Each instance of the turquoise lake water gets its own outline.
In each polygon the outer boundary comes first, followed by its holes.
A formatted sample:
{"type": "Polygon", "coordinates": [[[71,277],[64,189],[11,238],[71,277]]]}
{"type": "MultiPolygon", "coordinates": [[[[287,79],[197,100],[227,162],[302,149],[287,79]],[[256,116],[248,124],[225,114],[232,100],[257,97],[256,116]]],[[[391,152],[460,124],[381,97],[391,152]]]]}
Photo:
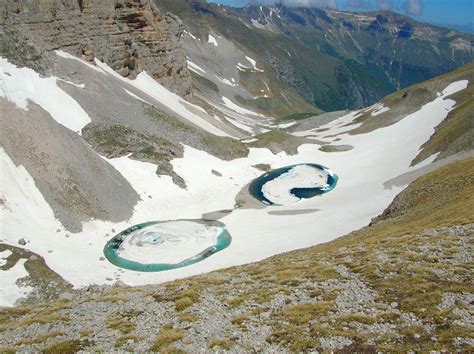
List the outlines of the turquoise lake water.
{"type": "MultiPolygon", "coordinates": [[[[231,236],[225,228],[223,223],[216,221],[192,220],[174,220],[177,221],[190,221],[206,225],[222,228],[222,232],[218,236],[215,245],[207,248],[190,258],[185,259],[177,263],[154,263],[148,264],[122,258],[119,254],[119,249],[122,244],[127,238],[132,236],[134,232],[163,222],[154,221],[135,225],[113,237],[104,247],[104,255],[111,263],[121,268],[143,272],[157,272],[180,268],[197,263],[224,249],[230,245],[232,240],[231,236]]],[[[156,244],[157,240],[148,239],[146,243],[156,244]]]]}

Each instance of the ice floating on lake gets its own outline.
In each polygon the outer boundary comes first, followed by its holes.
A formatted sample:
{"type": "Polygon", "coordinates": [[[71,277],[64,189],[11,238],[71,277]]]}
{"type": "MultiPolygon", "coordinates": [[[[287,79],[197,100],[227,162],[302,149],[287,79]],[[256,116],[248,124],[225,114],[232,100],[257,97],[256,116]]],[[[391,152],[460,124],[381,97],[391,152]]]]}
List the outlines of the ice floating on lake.
{"type": "Polygon", "coordinates": [[[122,268],[138,271],[149,272],[163,271],[183,267],[196,263],[229,246],[231,242],[231,237],[223,223],[216,221],[190,220],[175,220],[177,221],[151,222],[136,225],[120,233],[107,243],[104,249],[105,256],[113,264],[122,268]]]}
{"type": "Polygon", "coordinates": [[[309,198],[326,193],[334,189],[337,183],[338,179],[337,175],[324,166],[316,164],[298,164],[276,169],[261,176],[252,182],[249,188],[250,192],[255,198],[268,205],[285,205],[292,204],[300,200],[309,198]]]}

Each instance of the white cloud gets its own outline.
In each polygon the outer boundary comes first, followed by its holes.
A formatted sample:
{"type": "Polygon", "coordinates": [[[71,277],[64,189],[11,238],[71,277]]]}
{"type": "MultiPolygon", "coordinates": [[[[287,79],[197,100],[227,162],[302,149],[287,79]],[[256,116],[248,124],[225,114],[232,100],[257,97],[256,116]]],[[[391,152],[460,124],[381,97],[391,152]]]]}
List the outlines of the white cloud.
{"type": "Polygon", "coordinates": [[[336,0],[258,0],[251,3],[256,3],[264,5],[270,5],[278,3],[288,7],[310,7],[333,8],[337,8],[336,0]]]}

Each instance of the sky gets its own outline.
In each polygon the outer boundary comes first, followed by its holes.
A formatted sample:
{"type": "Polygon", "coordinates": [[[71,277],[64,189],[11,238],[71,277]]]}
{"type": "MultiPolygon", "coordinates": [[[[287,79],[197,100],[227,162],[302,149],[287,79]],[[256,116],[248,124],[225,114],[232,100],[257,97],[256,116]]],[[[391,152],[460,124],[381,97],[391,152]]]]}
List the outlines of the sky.
{"type": "MultiPolygon", "coordinates": [[[[421,22],[460,26],[469,25],[473,26],[474,20],[474,0],[252,0],[250,1],[266,4],[280,2],[287,6],[336,7],[340,9],[358,11],[363,11],[379,9],[387,9],[411,16],[421,22]]],[[[245,6],[250,0],[206,0],[232,6],[245,6]]]]}

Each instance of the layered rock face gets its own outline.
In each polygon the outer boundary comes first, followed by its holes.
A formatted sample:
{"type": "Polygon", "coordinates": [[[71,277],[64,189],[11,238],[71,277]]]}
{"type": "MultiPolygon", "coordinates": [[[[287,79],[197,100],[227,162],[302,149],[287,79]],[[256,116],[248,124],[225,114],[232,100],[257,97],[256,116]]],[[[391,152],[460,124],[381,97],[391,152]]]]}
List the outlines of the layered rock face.
{"type": "Polygon", "coordinates": [[[169,13],[162,15],[150,0],[53,0],[25,1],[3,0],[0,10],[0,54],[18,65],[31,67],[45,74],[51,74],[54,70],[55,55],[53,51],[60,49],[91,62],[96,58],[106,63],[123,76],[133,78],[141,71],[145,71],[167,88],[183,97],[191,97],[191,80],[186,61],[186,55],[180,44],[183,26],[179,18],[169,13]]]}

